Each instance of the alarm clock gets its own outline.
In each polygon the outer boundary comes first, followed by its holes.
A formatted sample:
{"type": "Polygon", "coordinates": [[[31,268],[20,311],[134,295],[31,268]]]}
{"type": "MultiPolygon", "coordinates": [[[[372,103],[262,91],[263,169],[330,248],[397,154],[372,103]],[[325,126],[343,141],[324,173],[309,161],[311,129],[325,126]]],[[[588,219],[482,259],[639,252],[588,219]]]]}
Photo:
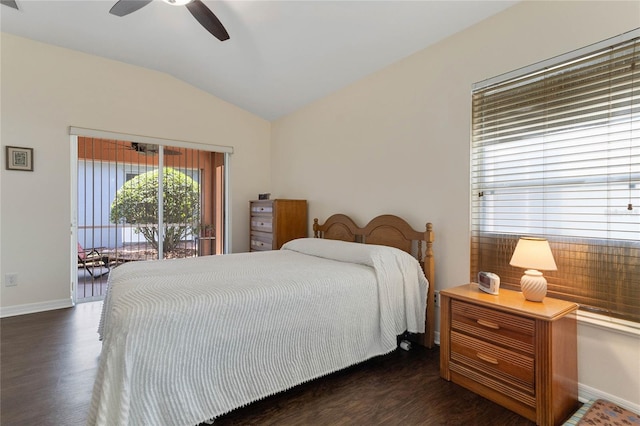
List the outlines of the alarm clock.
{"type": "Polygon", "coordinates": [[[482,271],[478,273],[478,288],[483,291],[490,294],[497,295],[499,292],[500,280],[499,276],[493,273],[489,272],[482,272],[482,271]]]}

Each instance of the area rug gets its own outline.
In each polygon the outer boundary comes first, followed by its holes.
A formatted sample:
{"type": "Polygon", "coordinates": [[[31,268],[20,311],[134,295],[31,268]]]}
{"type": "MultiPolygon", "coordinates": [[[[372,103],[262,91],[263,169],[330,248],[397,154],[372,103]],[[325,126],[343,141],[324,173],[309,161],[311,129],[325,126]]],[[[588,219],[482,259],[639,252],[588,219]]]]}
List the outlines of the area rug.
{"type": "Polygon", "coordinates": [[[583,413],[578,412],[579,418],[571,417],[578,422],[573,423],[569,422],[565,423],[570,425],[574,424],[578,426],[640,426],[640,416],[633,412],[623,408],[612,402],[603,399],[599,399],[584,405],[586,409],[583,413]]]}

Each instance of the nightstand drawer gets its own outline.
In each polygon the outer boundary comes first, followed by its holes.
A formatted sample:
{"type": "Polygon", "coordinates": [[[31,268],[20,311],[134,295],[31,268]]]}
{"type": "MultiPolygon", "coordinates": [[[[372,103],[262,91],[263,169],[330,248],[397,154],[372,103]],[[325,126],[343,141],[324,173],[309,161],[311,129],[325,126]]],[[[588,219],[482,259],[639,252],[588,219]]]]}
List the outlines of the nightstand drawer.
{"type": "Polygon", "coordinates": [[[533,394],[535,389],[534,362],[533,356],[527,356],[519,353],[458,332],[451,331],[451,362],[465,365],[480,372],[484,375],[490,376],[518,389],[533,394]]]}
{"type": "Polygon", "coordinates": [[[534,354],[534,337],[535,323],[533,319],[485,308],[480,306],[452,299],[451,304],[452,317],[451,322],[451,331],[458,331],[499,346],[520,351],[526,354],[534,354]]]}
{"type": "Polygon", "coordinates": [[[273,230],[273,218],[265,216],[266,217],[255,216],[251,216],[251,230],[253,231],[266,232],[271,233],[273,230]]]}

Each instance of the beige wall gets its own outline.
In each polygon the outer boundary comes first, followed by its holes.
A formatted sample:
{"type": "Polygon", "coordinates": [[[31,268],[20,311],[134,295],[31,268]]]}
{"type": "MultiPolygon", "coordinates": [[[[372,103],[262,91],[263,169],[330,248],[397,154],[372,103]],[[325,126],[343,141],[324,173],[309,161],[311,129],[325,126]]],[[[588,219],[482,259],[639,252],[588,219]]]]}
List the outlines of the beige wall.
{"type": "Polygon", "coordinates": [[[200,143],[233,146],[235,151],[231,158],[232,251],[248,251],[248,200],[263,192],[270,181],[270,126],[269,122],[203,92],[168,75],[2,33],[1,38],[1,145],[34,147],[34,172],[1,171],[0,274],[2,281],[0,305],[4,313],[11,307],[39,309],[69,303],[71,276],[70,231],[71,209],[71,159],[69,126],[200,143]],[[18,273],[18,287],[4,287],[5,273],[18,273]]]}
{"type": "MultiPolygon", "coordinates": [[[[633,29],[640,26],[640,2],[527,1],[393,65],[273,123],[272,132],[272,172],[273,192],[279,196],[308,198],[310,216],[324,219],[332,213],[342,212],[350,215],[362,225],[378,214],[391,213],[403,216],[417,229],[422,229],[426,221],[434,222],[436,259],[436,290],[466,283],[469,278],[469,218],[470,96],[473,83],[574,50],[633,29]]],[[[640,341],[637,337],[615,335],[605,332],[614,346],[599,355],[581,353],[579,363],[582,396],[592,388],[619,398],[640,409],[640,341]],[[607,359],[610,352],[617,352],[616,363],[605,370],[592,361],[607,359]],[[629,378],[612,384],[610,376],[629,378]]],[[[588,343],[596,336],[606,346],[601,330],[581,325],[579,347],[593,349],[588,343]]]]}
{"type": "MultiPolygon", "coordinates": [[[[309,199],[309,216],[323,218],[338,211],[352,215],[361,224],[381,212],[405,216],[415,228],[422,228],[427,220],[434,223],[436,234],[437,275],[436,290],[457,285],[468,281],[469,247],[469,134],[471,85],[475,82],[579,48],[640,26],[640,2],[538,1],[526,2],[379,72],[272,124],[163,74],[3,34],[1,38],[1,144],[35,147],[35,172],[0,172],[0,278],[11,271],[19,274],[19,287],[0,287],[0,308],[46,308],[69,300],[71,256],[69,250],[71,159],[68,126],[72,126],[235,147],[231,168],[233,252],[248,249],[247,202],[260,192],[272,192],[273,196],[309,199]]],[[[625,333],[613,333],[600,326],[579,325],[579,378],[583,397],[593,391],[640,409],[640,340],[625,333]]]]}

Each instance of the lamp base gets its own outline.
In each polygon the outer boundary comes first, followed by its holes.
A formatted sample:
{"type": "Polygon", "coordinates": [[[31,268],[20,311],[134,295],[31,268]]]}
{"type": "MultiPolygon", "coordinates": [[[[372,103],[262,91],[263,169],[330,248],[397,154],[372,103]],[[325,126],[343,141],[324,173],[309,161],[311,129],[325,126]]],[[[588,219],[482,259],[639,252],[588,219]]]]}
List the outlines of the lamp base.
{"type": "Polygon", "coordinates": [[[547,282],[540,271],[535,270],[526,270],[521,279],[521,289],[524,296],[528,301],[541,302],[545,296],[547,291],[547,282]]]}

